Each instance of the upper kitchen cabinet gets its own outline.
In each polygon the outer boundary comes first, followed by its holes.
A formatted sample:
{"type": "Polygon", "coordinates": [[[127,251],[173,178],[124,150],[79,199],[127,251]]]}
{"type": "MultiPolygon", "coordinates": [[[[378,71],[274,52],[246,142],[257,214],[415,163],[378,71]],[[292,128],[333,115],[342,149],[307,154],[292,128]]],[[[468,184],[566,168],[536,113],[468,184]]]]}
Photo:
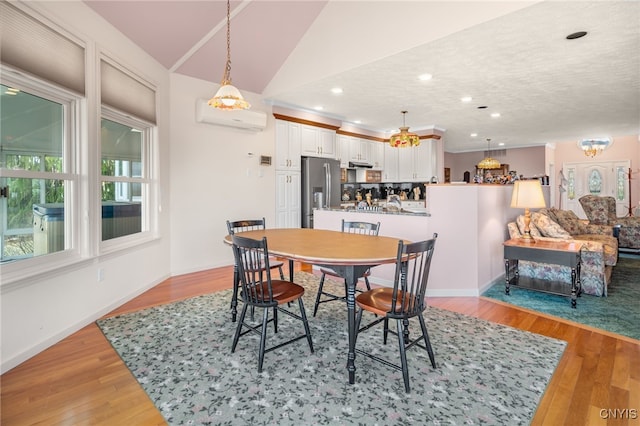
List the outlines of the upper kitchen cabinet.
{"type": "Polygon", "coordinates": [[[340,168],[348,168],[348,164],[350,160],[350,153],[349,136],[341,134],[336,134],[336,157],[340,162],[340,168]]]}
{"type": "Polygon", "coordinates": [[[281,120],[276,120],[276,170],[301,171],[301,125],[297,123],[281,120]]]}
{"type": "Polygon", "coordinates": [[[369,162],[370,156],[370,144],[368,140],[354,137],[348,137],[349,151],[349,161],[358,162],[369,162]]]}
{"type": "Polygon", "coordinates": [[[385,166],[385,162],[384,149],[385,144],[381,142],[373,141],[369,141],[369,163],[373,165],[373,169],[378,170],[383,170],[385,166]]]}
{"type": "Polygon", "coordinates": [[[335,131],[328,129],[306,125],[301,125],[300,131],[301,147],[301,152],[303,156],[307,156],[327,158],[336,158],[336,136],[335,131]]]}
{"type": "Polygon", "coordinates": [[[405,182],[428,182],[435,173],[436,169],[435,165],[436,159],[436,154],[434,148],[434,139],[423,139],[419,146],[406,148],[394,148],[398,150],[398,180],[405,182]]]}

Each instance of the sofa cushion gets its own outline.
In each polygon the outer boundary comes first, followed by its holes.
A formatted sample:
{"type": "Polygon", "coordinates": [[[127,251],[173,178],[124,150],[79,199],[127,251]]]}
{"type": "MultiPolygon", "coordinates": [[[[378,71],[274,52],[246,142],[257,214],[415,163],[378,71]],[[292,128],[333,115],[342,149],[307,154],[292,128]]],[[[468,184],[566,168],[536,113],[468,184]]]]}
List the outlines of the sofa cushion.
{"type": "Polygon", "coordinates": [[[583,234],[587,233],[585,231],[586,226],[572,210],[560,210],[553,208],[549,210],[553,213],[552,219],[556,222],[565,230],[572,235],[583,234]]]}
{"type": "Polygon", "coordinates": [[[559,238],[572,239],[572,236],[558,224],[552,220],[549,216],[535,211],[532,215],[532,221],[543,236],[548,237],[555,238],[559,238]]]}
{"type": "MultiPolygon", "coordinates": [[[[525,227],[524,222],[524,215],[519,215],[516,220],[516,223],[519,231],[521,235],[524,235],[524,231],[525,227]]],[[[529,225],[530,235],[535,238],[536,237],[540,237],[541,235],[540,231],[538,230],[533,222],[533,220],[531,220],[529,225]]]]}

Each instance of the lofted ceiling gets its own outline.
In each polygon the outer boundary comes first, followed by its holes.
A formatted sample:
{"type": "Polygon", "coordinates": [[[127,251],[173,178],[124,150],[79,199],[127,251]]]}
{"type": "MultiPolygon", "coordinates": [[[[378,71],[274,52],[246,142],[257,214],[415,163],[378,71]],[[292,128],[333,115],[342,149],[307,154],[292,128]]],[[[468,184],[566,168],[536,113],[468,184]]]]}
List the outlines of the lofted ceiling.
{"type": "MultiPolygon", "coordinates": [[[[445,132],[445,150],[451,153],[486,149],[486,138],[492,138],[492,147],[513,148],[586,138],[640,134],[640,1],[462,1],[248,0],[231,2],[231,51],[233,83],[241,90],[263,95],[266,103],[308,111],[322,105],[320,114],[363,129],[390,134],[402,124],[401,110],[407,110],[406,124],[419,133],[436,128],[445,132]],[[567,41],[566,35],[586,30],[587,36],[567,41]],[[433,77],[423,82],[417,77],[428,72],[433,77]],[[335,86],[343,89],[341,95],[330,92],[335,86]],[[465,96],[473,97],[469,103],[460,101],[465,96]]],[[[84,0],[94,10],[171,71],[212,82],[213,95],[222,76],[226,55],[226,1],[104,1],[84,0]]]]}

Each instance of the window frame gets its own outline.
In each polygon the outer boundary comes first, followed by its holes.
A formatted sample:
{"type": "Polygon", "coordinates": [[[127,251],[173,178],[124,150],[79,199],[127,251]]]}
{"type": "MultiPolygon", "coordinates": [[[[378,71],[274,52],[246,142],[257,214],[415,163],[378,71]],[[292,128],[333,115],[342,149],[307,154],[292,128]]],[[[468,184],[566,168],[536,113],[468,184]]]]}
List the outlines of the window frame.
{"type": "Polygon", "coordinates": [[[98,105],[95,112],[90,111],[86,97],[34,76],[26,74],[5,64],[0,64],[0,82],[63,105],[63,172],[16,170],[0,167],[0,178],[58,179],[64,181],[65,250],[7,262],[0,264],[2,272],[0,286],[3,290],[30,283],[34,280],[68,272],[98,258],[134,248],[160,238],[158,230],[159,217],[158,150],[158,129],[156,124],[132,116],[105,105],[98,105]],[[139,128],[143,132],[142,161],[142,178],[102,176],[100,131],[102,118],[139,128]],[[142,183],[142,201],[141,232],[102,241],[102,180],[109,180],[142,183]],[[90,132],[91,128],[97,129],[94,135],[90,132]]]}
{"type": "Polygon", "coordinates": [[[102,175],[102,143],[99,144],[97,172],[98,184],[96,213],[97,217],[97,226],[96,233],[99,244],[99,253],[104,254],[127,248],[150,241],[157,238],[157,204],[153,201],[156,200],[155,169],[154,161],[157,141],[156,135],[157,131],[156,125],[117,110],[102,104],[100,118],[100,123],[105,119],[140,130],[142,134],[141,160],[142,164],[142,177],[110,176],[102,175]],[[103,241],[101,230],[102,219],[101,214],[102,182],[112,182],[137,183],[141,184],[141,231],[136,233],[123,236],[103,241]]]}
{"type": "Polygon", "coordinates": [[[65,249],[54,253],[2,263],[2,286],[70,265],[82,259],[82,255],[80,251],[79,236],[83,233],[82,229],[74,225],[78,222],[80,184],[81,178],[78,167],[78,149],[85,124],[81,122],[80,118],[86,104],[84,97],[51,83],[30,75],[26,75],[4,64],[0,64],[0,80],[2,84],[17,88],[27,93],[58,103],[63,106],[62,153],[62,172],[56,172],[17,170],[0,167],[0,177],[4,178],[47,179],[64,180],[64,193],[65,249]]]}

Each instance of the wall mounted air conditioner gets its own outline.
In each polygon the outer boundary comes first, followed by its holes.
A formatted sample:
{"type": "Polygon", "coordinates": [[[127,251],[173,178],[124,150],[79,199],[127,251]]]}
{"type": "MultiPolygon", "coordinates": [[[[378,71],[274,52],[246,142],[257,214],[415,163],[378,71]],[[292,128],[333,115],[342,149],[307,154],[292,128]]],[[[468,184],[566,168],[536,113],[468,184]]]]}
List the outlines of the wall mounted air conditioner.
{"type": "Polygon", "coordinates": [[[198,99],[196,105],[196,122],[205,123],[230,127],[246,129],[253,131],[261,131],[266,128],[267,120],[267,114],[261,111],[247,110],[222,110],[214,108],[208,105],[206,100],[202,99],[198,99]]]}

